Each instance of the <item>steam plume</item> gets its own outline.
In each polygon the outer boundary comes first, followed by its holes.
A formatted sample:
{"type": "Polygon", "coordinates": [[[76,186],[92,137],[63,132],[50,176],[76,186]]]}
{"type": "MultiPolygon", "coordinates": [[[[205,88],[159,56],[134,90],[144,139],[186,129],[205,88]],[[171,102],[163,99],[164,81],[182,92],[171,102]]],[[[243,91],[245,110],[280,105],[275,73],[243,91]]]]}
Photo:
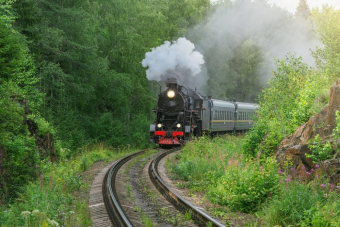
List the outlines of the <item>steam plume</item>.
{"type": "Polygon", "coordinates": [[[165,41],[163,45],[152,49],[152,51],[145,54],[145,58],[142,62],[143,67],[149,67],[146,71],[147,79],[150,80],[161,81],[165,81],[169,77],[173,77],[177,78],[178,82],[184,85],[191,80],[201,72],[201,65],[204,64],[204,60],[202,54],[194,50],[195,48],[194,44],[185,38],[179,38],[178,40],[173,42],[165,41]]]}
{"type": "Polygon", "coordinates": [[[295,17],[287,11],[273,5],[268,4],[266,0],[235,0],[231,1],[225,0],[221,0],[215,7],[215,11],[205,20],[188,31],[186,35],[187,38],[195,41],[196,48],[203,54],[206,62],[202,68],[202,72],[208,74],[201,76],[204,78],[209,78],[206,93],[216,98],[229,99],[233,98],[243,101],[255,101],[262,87],[266,86],[268,79],[273,77],[272,71],[276,69],[275,59],[284,59],[287,54],[290,53],[303,58],[303,61],[307,63],[311,66],[315,66],[315,60],[311,54],[311,50],[315,50],[316,46],[322,47],[322,43],[314,30],[311,18],[307,19],[295,17]],[[248,60],[253,60],[257,62],[256,64],[248,60]],[[257,58],[252,57],[259,53],[257,58]]]}

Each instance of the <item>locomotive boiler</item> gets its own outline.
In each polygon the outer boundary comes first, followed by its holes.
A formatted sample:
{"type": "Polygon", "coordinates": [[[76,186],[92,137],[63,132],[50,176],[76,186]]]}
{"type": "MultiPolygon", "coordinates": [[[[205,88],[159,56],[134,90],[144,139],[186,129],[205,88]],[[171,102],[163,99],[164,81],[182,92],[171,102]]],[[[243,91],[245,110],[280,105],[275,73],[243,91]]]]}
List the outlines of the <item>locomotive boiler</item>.
{"type": "Polygon", "coordinates": [[[154,123],[150,125],[150,141],[157,143],[162,147],[167,147],[178,146],[190,139],[192,135],[200,136],[204,133],[208,133],[212,135],[222,134],[228,132],[232,132],[248,130],[253,124],[252,118],[258,106],[257,104],[218,100],[202,96],[195,90],[179,85],[174,77],[166,82],[167,88],[165,91],[159,93],[157,107],[154,111],[156,117],[154,123]]]}

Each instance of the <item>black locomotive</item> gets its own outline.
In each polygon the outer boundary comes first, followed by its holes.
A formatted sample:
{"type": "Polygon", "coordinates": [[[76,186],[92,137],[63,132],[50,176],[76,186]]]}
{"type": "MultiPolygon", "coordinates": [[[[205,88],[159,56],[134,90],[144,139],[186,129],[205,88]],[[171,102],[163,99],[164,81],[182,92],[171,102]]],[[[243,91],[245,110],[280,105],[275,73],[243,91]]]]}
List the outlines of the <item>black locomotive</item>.
{"type": "Polygon", "coordinates": [[[227,132],[248,130],[253,125],[252,117],[258,107],[258,104],[249,103],[233,102],[213,99],[204,97],[192,89],[179,85],[174,77],[167,80],[167,89],[159,94],[157,109],[153,110],[156,116],[155,122],[150,125],[150,141],[157,143],[162,147],[181,145],[184,141],[189,140],[192,135],[200,136],[204,133],[209,133],[215,135],[227,132]]]}

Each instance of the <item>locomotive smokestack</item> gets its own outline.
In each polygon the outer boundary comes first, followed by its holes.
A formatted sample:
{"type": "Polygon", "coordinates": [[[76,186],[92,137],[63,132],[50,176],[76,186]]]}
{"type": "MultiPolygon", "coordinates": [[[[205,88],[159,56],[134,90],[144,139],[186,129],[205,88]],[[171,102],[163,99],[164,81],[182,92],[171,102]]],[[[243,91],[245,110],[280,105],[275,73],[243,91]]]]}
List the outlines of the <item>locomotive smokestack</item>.
{"type": "Polygon", "coordinates": [[[168,78],[166,81],[166,85],[169,89],[173,89],[177,90],[178,88],[178,83],[177,79],[172,77],[173,78],[168,78]]]}

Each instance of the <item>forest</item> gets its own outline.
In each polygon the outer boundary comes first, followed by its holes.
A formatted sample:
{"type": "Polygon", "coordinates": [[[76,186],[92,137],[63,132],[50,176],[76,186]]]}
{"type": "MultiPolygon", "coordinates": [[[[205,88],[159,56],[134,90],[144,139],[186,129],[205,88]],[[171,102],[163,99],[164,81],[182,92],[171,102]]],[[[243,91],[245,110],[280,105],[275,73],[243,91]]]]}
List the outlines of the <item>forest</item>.
{"type": "Polygon", "coordinates": [[[146,53],[168,41],[174,41],[181,37],[186,37],[204,57],[205,64],[193,85],[204,95],[211,95],[215,98],[259,103],[261,107],[254,128],[246,135],[244,149],[253,158],[259,151],[268,156],[272,155],[284,137],[294,132],[296,128],[325,106],[328,100],[328,90],[340,73],[340,24],[340,11],[328,6],[309,10],[305,0],[301,0],[294,15],[274,5],[270,5],[264,0],[222,0],[212,3],[208,0],[86,0],[0,0],[0,204],[5,206],[13,203],[20,193],[26,190],[24,186],[39,179],[38,171],[45,163],[69,160],[84,152],[84,147],[96,144],[103,144],[117,148],[129,147],[142,148],[150,146],[148,138],[149,126],[155,116],[151,111],[155,106],[161,82],[146,79],[146,70],[141,63],[146,53]]]}

